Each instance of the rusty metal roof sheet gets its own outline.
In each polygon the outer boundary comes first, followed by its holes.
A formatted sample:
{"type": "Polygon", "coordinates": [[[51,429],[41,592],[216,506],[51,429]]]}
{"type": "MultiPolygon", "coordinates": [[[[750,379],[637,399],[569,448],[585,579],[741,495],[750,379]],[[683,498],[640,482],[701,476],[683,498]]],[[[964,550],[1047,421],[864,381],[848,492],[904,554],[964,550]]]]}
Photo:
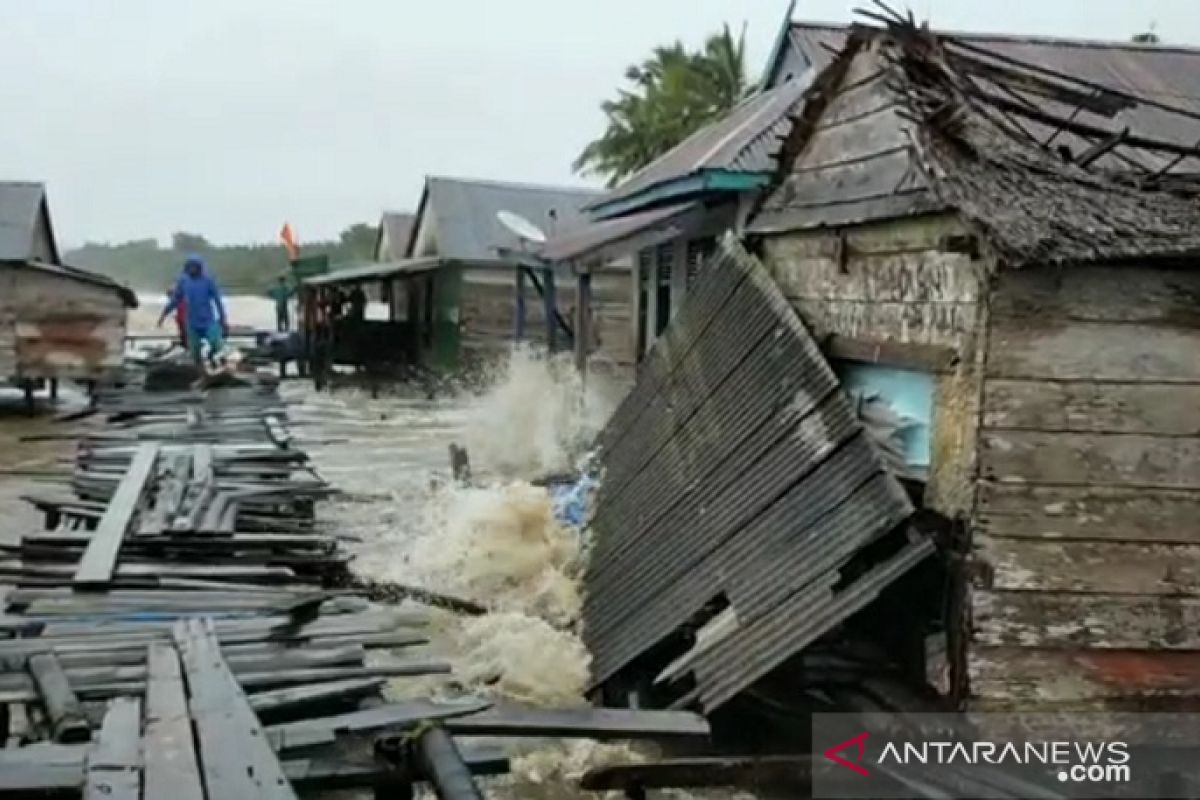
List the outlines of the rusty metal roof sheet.
{"type": "Polygon", "coordinates": [[[378,261],[389,261],[405,257],[416,215],[406,212],[383,212],[376,238],[374,257],[378,261]],[[390,247],[388,253],[381,252],[385,233],[390,247]]]}
{"type": "Polygon", "coordinates": [[[345,283],[355,283],[385,279],[407,274],[413,274],[433,271],[441,266],[442,260],[436,257],[426,257],[379,263],[370,263],[345,266],[329,272],[307,278],[302,282],[307,285],[321,285],[345,283]]]}
{"type": "Polygon", "coordinates": [[[727,604],[737,619],[735,639],[755,642],[739,659],[719,642],[698,661],[695,676],[705,708],[717,707],[803,645],[792,628],[794,605],[829,622],[815,632],[819,637],[857,608],[846,593],[829,591],[844,580],[839,571],[867,545],[897,530],[912,511],[909,501],[868,440],[832,370],[761,264],[729,236],[647,360],[637,383],[599,438],[604,476],[592,525],[596,539],[585,582],[584,637],[593,655],[593,680],[601,683],[690,624],[714,601],[727,604]]]}
{"type": "MultiPolygon", "coordinates": [[[[996,34],[966,33],[944,31],[948,48],[988,57],[982,50],[1004,59],[1012,59],[1177,108],[1200,115],[1200,48],[996,34]]],[[[1109,123],[1115,130],[1127,125],[1142,134],[1189,146],[1197,144],[1195,130],[1186,117],[1143,104],[1119,112],[1109,123]]],[[[847,42],[852,26],[793,21],[788,41],[818,70],[824,69],[847,42]]],[[[1196,163],[1176,166],[1177,171],[1194,171],[1196,163]]],[[[1054,103],[1055,111],[1062,111],[1061,105],[1054,103]]]]}
{"type": "MultiPolygon", "coordinates": [[[[444,177],[428,177],[413,232],[415,237],[425,215],[432,213],[436,222],[436,254],[444,259],[468,262],[493,262],[499,260],[500,249],[519,251],[522,245],[517,237],[497,220],[497,211],[508,211],[523,217],[540,228],[550,237],[580,226],[585,220],[581,208],[599,194],[591,189],[444,177]]],[[[411,257],[429,254],[411,252],[411,244],[408,253],[411,257]]]]}
{"type": "Polygon", "coordinates": [[[136,294],[128,287],[103,274],[76,267],[58,264],[50,264],[34,260],[9,260],[0,258],[0,262],[8,262],[2,265],[14,269],[26,269],[55,275],[62,278],[94,285],[111,290],[119,295],[126,306],[130,308],[136,308],[138,304],[136,294]]]}
{"type": "Polygon", "coordinates": [[[789,119],[802,99],[812,77],[806,74],[786,82],[775,88],[752,95],[718,120],[698,130],[682,142],[592,203],[590,207],[597,208],[635,197],[667,182],[708,171],[719,171],[770,174],[774,169],[774,157],[778,149],[779,141],[790,125],[789,119]]]}
{"type": "Polygon", "coordinates": [[[34,258],[34,237],[38,213],[45,199],[45,189],[42,183],[0,181],[0,260],[23,261],[34,258]]]}
{"type": "Polygon", "coordinates": [[[584,256],[600,248],[647,231],[658,226],[670,226],[672,222],[696,208],[696,203],[687,202],[638,212],[620,217],[595,221],[568,231],[549,240],[538,254],[551,261],[566,261],[584,256]]]}

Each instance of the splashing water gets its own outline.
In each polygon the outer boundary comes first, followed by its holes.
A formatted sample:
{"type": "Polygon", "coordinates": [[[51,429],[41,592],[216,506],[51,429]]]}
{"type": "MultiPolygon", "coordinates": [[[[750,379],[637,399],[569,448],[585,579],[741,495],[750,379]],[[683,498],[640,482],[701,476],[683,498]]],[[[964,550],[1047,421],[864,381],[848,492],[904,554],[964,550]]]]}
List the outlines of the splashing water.
{"type": "Polygon", "coordinates": [[[576,465],[576,460],[599,432],[615,407],[622,387],[620,382],[593,375],[585,387],[568,354],[550,358],[527,347],[518,347],[493,377],[492,388],[476,399],[467,431],[467,442],[472,458],[492,472],[503,477],[528,479],[571,471],[576,465]]]}
{"type": "Polygon", "coordinates": [[[496,609],[517,611],[566,626],[577,617],[580,605],[577,577],[579,537],[556,522],[547,490],[520,482],[483,487],[446,486],[434,491],[428,501],[426,534],[414,541],[409,551],[409,563],[428,581],[443,591],[475,600],[496,609]]]}
{"type": "MultiPolygon", "coordinates": [[[[322,436],[344,437],[350,441],[309,449],[320,470],[341,487],[366,495],[366,501],[329,503],[323,510],[345,533],[361,537],[354,568],[368,577],[417,585],[484,603],[491,612],[477,618],[439,612],[433,614],[431,655],[451,661],[453,676],[395,680],[387,692],[394,699],[471,693],[533,705],[564,707],[584,705],[590,657],[577,632],[583,555],[579,532],[558,523],[548,490],[528,483],[535,477],[572,471],[620,398],[621,385],[590,376],[585,390],[568,359],[549,359],[521,348],[493,374],[493,384],[481,394],[434,402],[423,398],[372,399],[354,392],[318,395],[303,391],[297,417],[318,427],[322,436]],[[461,486],[448,481],[447,445],[466,443],[475,473],[475,485],[461,486]]],[[[488,796],[500,800],[589,800],[603,796],[578,790],[578,778],[590,768],[613,763],[634,763],[656,755],[654,748],[573,740],[507,741],[513,774],[488,782],[488,796]]],[[[696,798],[714,795],[667,792],[663,797],[696,798]]]]}

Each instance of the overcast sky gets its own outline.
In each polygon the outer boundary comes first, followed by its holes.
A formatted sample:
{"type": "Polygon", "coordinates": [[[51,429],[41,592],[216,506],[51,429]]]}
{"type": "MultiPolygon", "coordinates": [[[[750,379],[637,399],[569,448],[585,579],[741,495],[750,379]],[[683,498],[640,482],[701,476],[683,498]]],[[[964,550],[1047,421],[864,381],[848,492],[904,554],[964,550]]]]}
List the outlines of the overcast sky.
{"type": "MultiPolygon", "coordinates": [[[[760,72],[788,3],[782,0],[292,0],[0,0],[0,178],[47,181],[59,236],[67,244],[169,235],[175,229],[199,232],[218,242],[273,241],[283,221],[290,221],[303,241],[327,237],[354,221],[376,221],[382,209],[413,209],[426,173],[551,183],[581,183],[569,167],[581,147],[603,130],[598,105],[620,83],[623,69],[655,45],[679,38],[694,46],[723,22],[747,23],[751,71],[760,72]]],[[[913,0],[913,11],[946,29],[1122,39],[1152,26],[1170,43],[1200,43],[1198,0],[913,0]]],[[[845,22],[858,2],[844,0],[799,0],[796,18],[845,22]]]]}

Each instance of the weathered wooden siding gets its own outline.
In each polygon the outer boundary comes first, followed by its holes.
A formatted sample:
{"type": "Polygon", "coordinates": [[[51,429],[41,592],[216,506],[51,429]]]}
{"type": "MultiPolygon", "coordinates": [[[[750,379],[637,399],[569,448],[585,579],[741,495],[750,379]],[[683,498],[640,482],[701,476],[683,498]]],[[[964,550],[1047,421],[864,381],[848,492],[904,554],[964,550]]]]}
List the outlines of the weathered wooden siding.
{"type": "MultiPolygon", "coordinates": [[[[834,225],[848,225],[918,213],[939,207],[912,156],[913,146],[895,96],[886,85],[885,62],[874,43],[867,45],[850,60],[823,108],[819,97],[809,105],[814,119],[802,119],[792,136],[804,136],[803,143],[796,143],[797,156],[780,185],[773,190],[751,227],[761,233],[792,231],[834,225]]],[[[836,80],[836,72],[831,72],[829,79],[836,80]]]]}
{"type": "Polygon", "coordinates": [[[980,436],[980,490],[975,529],[975,557],[979,565],[972,603],[975,630],[970,662],[972,695],[983,708],[1036,703],[1134,708],[1177,701],[1180,695],[1200,696],[1200,441],[1200,274],[1133,266],[1010,271],[999,276],[992,303],[980,436]]]}
{"type": "MultiPolygon", "coordinates": [[[[461,326],[463,347],[477,354],[506,352],[512,344],[515,324],[515,276],[513,270],[482,267],[464,267],[461,300],[461,326]]],[[[634,364],[634,344],[632,335],[630,273],[627,269],[597,272],[593,277],[592,290],[593,325],[592,352],[600,360],[609,361],[623,368],[634,364]]],[[[525,331],[527,340],[544,344],[546,337],[542,298],[527,278],[525,285],[526,318],[525,331]]],[[[557,306],[573,329],[576,292],[575,279],[558,276],[556,284],[557,306]]],[[[559,345],[564,345],[565,337],[560,330],[559,345]]]]}
{"type": "Polygon", "coordinates": [[[7,377],[96,379],[120,367],[123,355],[126,315],[124,303],[115,290],[49,272],[12,265],[0,266],[4,290],[0,295],[0,375],[7,377]]]}
{"type": "Polygon", "coordinates": [[[986,263],[961,252],[947,252],[946,243],[965,233],[955,217],[937,215],[856,226],[837,231],[798,232],[764,239],[767,265],[780,288],[818,338],[838,336],[864,343],[897,343],[945,348],[956,356],[956,363],[938,374],[935,390],[931,464],[926,503],[948,514],[967,513],[973,505],[974,454],[979,395],[977,329],[981,319],[981,295],[986,263]]]}
{"type": "Polygon", "coordinates": [[[0,383],[16,375],[16,368],[15,305],[10,299],[15,297],[16,269],[0,263],[0,383]]]}

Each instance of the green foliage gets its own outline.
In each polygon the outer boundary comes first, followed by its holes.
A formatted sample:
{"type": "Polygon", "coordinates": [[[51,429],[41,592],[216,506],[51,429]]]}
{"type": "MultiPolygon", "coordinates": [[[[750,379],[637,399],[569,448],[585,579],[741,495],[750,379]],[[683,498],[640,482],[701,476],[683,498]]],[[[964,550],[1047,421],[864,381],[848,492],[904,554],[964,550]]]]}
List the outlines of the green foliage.
{"type": "MultiPolygon", "coordinates": [[[[185,256],[194,252],[203,257],[225,293],[263,295],[279,276],[290,272],[286,252],[281,244],[214,245],[198,234],[178,232],[173,234],[171,249],[161,249],[154,239],[131,241],[117,244],[89,243],[64,255],[65,263],[105,274],[140,291],[155,293],[164,292],[177,281],[185,256]]],[[[305,244],[301,249],[302,256],[327,254],[333,264],[367,260],[372,258],[377,229],[373,226],[359,223],[342,230],[338,240],[305,244]]]]}
{"type": "Polygon", "coordinates": [[[701,127],[722,116],[751,93],[754,87],[746,77],[745,50],[745,31],[734,37],[727,24],[721,32],[710,36],[700,50],[690,53],[680,42],[655,48],[651,56],[641,63],[627,68],[625,78],[632,86],[618,89],[617,99],[605,101],[601,107],[607,120],[607,128],[601,137],[587,145],[573,165],[576,171],[604,176],[609,186],[613,186],[659,157],[701,127]]]}

